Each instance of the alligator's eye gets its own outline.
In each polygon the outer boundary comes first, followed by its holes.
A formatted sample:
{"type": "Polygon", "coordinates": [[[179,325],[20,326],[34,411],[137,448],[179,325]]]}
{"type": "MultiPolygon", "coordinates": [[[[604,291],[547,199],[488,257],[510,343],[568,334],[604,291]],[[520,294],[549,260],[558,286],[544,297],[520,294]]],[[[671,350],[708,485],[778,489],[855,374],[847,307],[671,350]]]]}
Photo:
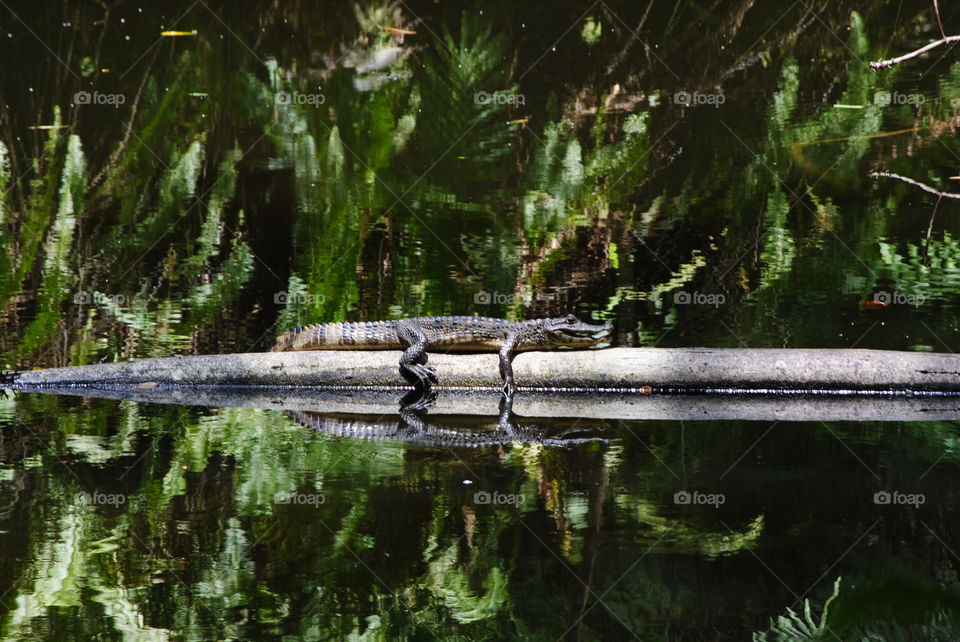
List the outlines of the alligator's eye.
{"type": "Polygon", "coordinates": [[[566,317],[566,323],[571,325],[577,323],[577,318],[573,315],[571,314],[566,317]]]}

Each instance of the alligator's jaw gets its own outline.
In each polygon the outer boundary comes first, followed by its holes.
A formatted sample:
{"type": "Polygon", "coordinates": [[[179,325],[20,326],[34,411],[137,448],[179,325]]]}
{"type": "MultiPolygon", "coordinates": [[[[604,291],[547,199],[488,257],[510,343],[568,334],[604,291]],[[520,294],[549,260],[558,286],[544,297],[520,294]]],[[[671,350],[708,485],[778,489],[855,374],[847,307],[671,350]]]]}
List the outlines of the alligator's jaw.
{"type": "Polygon", "coordinates": [[[557,347],[563,347],[580,348],[591,347],[604,342],[608,340],[613,328],[611,324],[607,323],[601,326],[586,324],[582,324],[578,327],[570,328],[559,328],[564,337],[557,343],[557,347]]]}

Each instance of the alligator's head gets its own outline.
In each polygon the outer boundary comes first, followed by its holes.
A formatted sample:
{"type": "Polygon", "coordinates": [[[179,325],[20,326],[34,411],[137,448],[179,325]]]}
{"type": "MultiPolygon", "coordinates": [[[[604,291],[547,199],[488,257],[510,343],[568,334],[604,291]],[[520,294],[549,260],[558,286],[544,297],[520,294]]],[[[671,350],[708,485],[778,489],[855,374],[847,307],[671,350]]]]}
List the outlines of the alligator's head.
{"type": "Polygon", "coordinates": [[[601,325],[593,325],[580,321],[573,313],[564,317],[544,320],[543,336],[547,345],[555,347],[560,347],[564,346],[578,348],[588,347],[596,345],[607,340],[609,334],[612,330],[612,325],[608,323],[601,325]]]}

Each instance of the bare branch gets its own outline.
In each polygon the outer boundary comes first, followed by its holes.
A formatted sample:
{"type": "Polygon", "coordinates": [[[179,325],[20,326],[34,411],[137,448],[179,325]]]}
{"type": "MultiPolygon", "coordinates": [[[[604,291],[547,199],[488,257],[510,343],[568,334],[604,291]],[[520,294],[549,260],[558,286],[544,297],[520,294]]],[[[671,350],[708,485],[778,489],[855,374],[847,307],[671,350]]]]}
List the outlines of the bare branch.
{"type": "Polygon", "coordinates": [[[918,56],[932,49],[942,45],[960,41],[960,35],[946,36],[940,40],[930,43],[914,51],[895,58],[870,62],[869,65],[872,69],[877,69],[889,67],[900,63],[918,56]]]}
{"type": "Polygon", "coordinates": [[[942,38],[947,38],[942,23],[938,5],[938,0],[932,0],[933,8],[937,21],[938,27],[940,31],[942,38]]]}

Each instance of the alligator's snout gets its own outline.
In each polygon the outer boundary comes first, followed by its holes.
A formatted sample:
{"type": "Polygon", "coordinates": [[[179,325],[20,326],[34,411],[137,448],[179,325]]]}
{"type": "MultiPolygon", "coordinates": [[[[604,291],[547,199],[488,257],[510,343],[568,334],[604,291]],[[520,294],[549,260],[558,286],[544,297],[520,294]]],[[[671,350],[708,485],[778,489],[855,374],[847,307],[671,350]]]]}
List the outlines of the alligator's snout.
{"type": "Polygon", "coordinates": [[[558,323],[551,336],[555,346],[560,347],[584,348],[591,347],[607,342],[614,327],[610,323],[598,324],[584,323],[572,315],[569,315],[558,323]]]}
{"type": "Polygon", "coordinates": [[[590,324],[581,322],[577,328],[580,333],[592,336],[603,336],[611,333],[613,329],[613,325],[608,322],[601,324],[590,324]]]}

